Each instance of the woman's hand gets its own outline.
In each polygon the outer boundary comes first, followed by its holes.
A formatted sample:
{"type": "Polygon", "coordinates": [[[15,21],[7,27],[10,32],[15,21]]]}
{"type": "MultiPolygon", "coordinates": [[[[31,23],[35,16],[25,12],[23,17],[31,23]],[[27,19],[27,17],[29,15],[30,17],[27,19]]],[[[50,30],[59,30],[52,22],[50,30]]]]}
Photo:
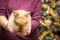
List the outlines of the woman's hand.
{"type": "Polygon", "coordinates": [[[5,16],[0,16],[0,25],[7,30],[8,30],[8,29],[7,25],[8,21],[5,16]]]}
{"type": "Polygon", "coordinates": [[[8,26],[8,21],[5,16],[0,16],[0,26],[1,26],[8,31],[11,32],[11,31],[8,26]]]}

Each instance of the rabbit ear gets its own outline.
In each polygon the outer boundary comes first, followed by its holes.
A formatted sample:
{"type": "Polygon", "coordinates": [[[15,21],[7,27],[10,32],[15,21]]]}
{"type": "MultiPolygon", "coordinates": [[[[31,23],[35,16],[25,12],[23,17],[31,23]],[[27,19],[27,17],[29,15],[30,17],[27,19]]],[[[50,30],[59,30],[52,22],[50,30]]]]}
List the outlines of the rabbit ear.
{"type": "Polygon", "coordinates": [[[29,15],[29,13],[25,14],[25,17],[28,17],[29,15]]]}
{"type": "Polygon", "coordinates": [[[27,11],[27,13],[30,13],[30,11],[27,11]]]}
{"type": "Polygon", "coordinates": [[[30,11],[27,11],[27,14],[25,14],[25,17],[28,17],[30,13],[30,11]]]}
{"type": "Polygon", "coordinates": [[[19,14],[17,12],[13,12],[14,17],[17,17],[19,14]]]}

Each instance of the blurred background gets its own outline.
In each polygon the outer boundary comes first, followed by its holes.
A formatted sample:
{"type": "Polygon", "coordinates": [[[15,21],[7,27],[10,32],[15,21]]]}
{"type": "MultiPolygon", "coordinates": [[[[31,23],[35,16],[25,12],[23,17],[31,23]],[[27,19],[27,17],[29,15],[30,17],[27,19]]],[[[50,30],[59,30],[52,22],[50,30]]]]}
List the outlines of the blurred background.
{"type": "Polygon", "coordinates": [[[42,0],[42,7],[41,16],[39,21],[40,23],[40,25],[38,29],[40,35],[39,36],[39,40],[60,40],[60,0],[42,0]]]}

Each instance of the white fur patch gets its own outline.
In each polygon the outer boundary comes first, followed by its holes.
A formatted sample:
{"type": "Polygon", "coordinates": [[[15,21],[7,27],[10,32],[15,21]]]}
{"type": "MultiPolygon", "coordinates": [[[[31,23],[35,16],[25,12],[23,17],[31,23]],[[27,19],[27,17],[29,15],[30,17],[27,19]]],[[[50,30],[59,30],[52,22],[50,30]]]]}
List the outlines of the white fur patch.
{"type": "MultiPolygon", "coordinates": [[[[13,14],[13,12],[15,12],[19,14],[19,17],[24,17],[25,19],[25,16],[24,15],[31,12],[23,10],[14,10],[10,16],[9,18],[8,25],[9,29],[11,32],[15,32],[19,30],[18,25],[15,24],[14,19],[15,18],[13,14]]],[[[30,13],[27,18],[24,20],[27,20],[27,24],[23,27],[22,32],[23,30],[22,35],[26,35],[30,34],[31,30],[31,18],[30,13]]],[[[19,25],[19,27],[20,27],[20,26],[19,25]]]]}

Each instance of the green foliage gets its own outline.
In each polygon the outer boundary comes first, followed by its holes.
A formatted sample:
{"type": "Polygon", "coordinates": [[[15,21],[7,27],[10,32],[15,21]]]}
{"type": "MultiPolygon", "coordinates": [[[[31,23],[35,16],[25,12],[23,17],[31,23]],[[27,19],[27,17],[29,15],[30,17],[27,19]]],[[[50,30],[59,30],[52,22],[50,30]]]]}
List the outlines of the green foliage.
{"type": "Polygon", "coordinates": [[[41,13],[41,18],[40,18],[40,26],[39,26],[38,31],[39,31],[40,37],[39,37],[39,40],[54,40],[55,39],[55,35],[57,35],[56,33],[59,31],[60,31],[60,14],[57,12],[60,11],[60,5],[56,4],[59,0],[48,0],[48,1],[45,0],[42,3],[43,6],[45,4],[45,6],[44,7],[47,6],[47,8],[44,8],[42,7],[42,13],[41,13]],[[48,9],[48,7],[50,7],[50,9],[48,9]],[[46,24],[46,21],[48,24],[46,24]],[[56,15],[54,16],[54,15],[56,15]],[[47,5],[48,5],[48,6],[47,5]],[[48,21],[47,21],[48,20],[48,21]],[[42,22],[41,21],[42,21],[42,22]],[[50,24],[49,24],[50,23],[50,24]]]}

